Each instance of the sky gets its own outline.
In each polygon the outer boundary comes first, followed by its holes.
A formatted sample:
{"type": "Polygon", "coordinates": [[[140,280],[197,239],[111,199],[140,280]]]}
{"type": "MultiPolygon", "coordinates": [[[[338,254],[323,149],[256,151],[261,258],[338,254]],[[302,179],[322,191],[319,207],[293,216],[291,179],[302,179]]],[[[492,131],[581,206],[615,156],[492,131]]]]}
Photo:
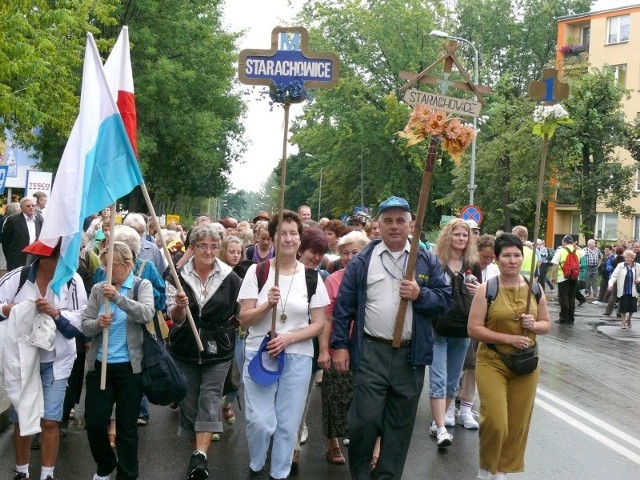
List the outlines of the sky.
{"type": "MultiPolygon", "coordinates": [[[[271,112],[268,100],[257,101],[257,94],[253,94],[247,104],[247,112],[244,120],[245,138],[248,142],[248,148],[243,157],[244,164],[234,164],[230,177],[233,190],[258,191],[282,156],[282,148],[284,129],[284,110],[276,105],[271,112]]],[[[271,32],[275,26],[287,25],[300,8],[288,7],[289,0],[225,0],[224,7],[223,25],[233,31],[246,31],[237,43],[239,50],[250,48],[259,49],[269,49],[271,45],[271,32]]],[[[290,107],[290,127],[294,118],[302,112],[302,104],[295,104],[290,107]]],[[[287,155],[297,153],[297,149],[288,144],[287,155]]],[[[293,5],[301,5],[303,0],[292,0],[293,5]]],[[[239,84],[242,89],[252,89],[253,86],[239,84]]],[[[256,86],[255,91],[266,87],[256,86]]]]}

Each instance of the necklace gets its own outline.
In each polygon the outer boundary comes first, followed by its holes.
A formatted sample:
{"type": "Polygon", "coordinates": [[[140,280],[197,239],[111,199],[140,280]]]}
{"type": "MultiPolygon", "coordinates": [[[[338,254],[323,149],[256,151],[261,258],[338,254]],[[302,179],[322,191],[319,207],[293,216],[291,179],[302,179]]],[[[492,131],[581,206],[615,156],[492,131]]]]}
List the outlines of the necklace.
{"type": "Polygon", "coordinates": [[[297,269],[297,261],[294,268],[294,271],[292,276],[285,300],[284,305],[282,303],[282,298],[280,298],[281,312],[280,319],[283,323],[287,321],[286,308],[287,304],[292,285],[294,282],[295,276],[297,269]]]}
{"type": "Polygon", "coordinates": [[[515,288],[516,292],[512,298],[508,289],[514,287],[507,287],[505,284],[503,279],[501,277],[501,280],[505,289],[505,293],[510,304],[510,305],[514,312],[512,316],[513,320],[517,323],[520,319],[520,315],[518,312],[520,296],[520,287],[519,282],[515,288]]]}
{"type": "Polygon", "coordinates": [[[388,250],[385,250],[380,258],[381,263],[384,269],[390,276],[396,280],[401,280],[405,277],[407,263],[408,259],[408,255],[406,251],[403,251],[398,260],[395,260],[392,255],[388,250]],[[386,265],[384,260],[387,256],[393,265],[392,270],[400,272],[400,277],[396,277],[394,273],[388,269],[386,265]],[[402,259],[402,266],[399,265],[400,259],[402,259]]]}

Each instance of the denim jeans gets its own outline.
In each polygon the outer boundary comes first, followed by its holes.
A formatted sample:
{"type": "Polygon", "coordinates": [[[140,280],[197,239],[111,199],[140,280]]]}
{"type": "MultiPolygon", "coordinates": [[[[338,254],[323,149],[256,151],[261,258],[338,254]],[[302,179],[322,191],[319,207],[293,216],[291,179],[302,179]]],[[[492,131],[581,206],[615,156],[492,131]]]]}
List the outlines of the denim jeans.
{"type": "Polygon", "coordinates": [[[454,398],[456,397],[463,365],[470,340],[468,338],[444,337],[433,330],[433,360],[429,370],[430,394],[430,398],[454,398]]]}
{"type": "Polygon", "coordinates": [[[297,439],[298,431],[306,401],[312,366],[312,357],[298,354],[286,354],[285,368],[279,380],[268,386],[264,387],[257,384],[251,379],[247,368],[257,351],[246,351],[243,373],[247,441],[250,455],[250,466],[253,471],[260,471],[265,465],[270,440],[273,435],[273,444],[271,452],[271,468],[270,475],[275,479],[283,479],[288,477],[292,460],[292,456],[297,439]]]}

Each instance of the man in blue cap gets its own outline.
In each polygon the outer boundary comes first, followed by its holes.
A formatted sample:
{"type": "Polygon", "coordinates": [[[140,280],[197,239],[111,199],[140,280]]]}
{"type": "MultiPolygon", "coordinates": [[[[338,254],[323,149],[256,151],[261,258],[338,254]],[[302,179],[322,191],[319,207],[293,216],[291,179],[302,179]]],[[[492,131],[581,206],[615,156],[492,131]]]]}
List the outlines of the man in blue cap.
{"type": "Polygon", "coordinates": [[[335,349],[334,364],[339,371],[353,370],[354,395],[348,417],[350,440],[349,461],[352,479],[401,478],[411,438],[418,402],[423,386],[425,368],[432,360],[431,318],[446,313],[452,302],[451,288],[446,282],[443,270],[434,254],[425,250],[418,250],[414,279],[404,280],[410,249],[409,238],[411,219],[409,204],[405,199],[393,196],[379,204],[379,220],[382,240],[374,240],[351,261],[345,271],[333,315],[333,329],[330,346],[335,349]],[[394,348],[392,344],[395,322],[401,298],[409,301],[405,317],[400,348],[394,348]],[[372,472],[370,463],[376,437],[381,437],[381,452],[375,468],[372,472]],[[352,334],[349,325],[355,320],[352,334]]]}

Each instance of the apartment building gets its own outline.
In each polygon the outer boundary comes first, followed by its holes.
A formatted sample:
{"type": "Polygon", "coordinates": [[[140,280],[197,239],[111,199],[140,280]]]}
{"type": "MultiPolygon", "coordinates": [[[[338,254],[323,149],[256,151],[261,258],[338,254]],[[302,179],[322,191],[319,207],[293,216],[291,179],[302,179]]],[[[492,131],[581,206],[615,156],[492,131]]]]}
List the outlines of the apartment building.
{"type": "MultiPolygon", "coordinates": [[[[640,0],[599,0],[593,4],[590,12],[558,18],[557,63],[560,67],[573,55],[587,55],[591,67],[610,69],[619,83],[631,91],[631,98],[623,104],[627,121],[632,121],[640,111],[640,0]]],[[[601,240],[632,239],[640,239],[640,168],[636,171],[635,186],[636,194],[629,204],[636,213],[632,219],[625,218],[603,206],[598,207],[596,225],[596,237],[601,240]]],[[[580,213],[575,205],[563,204],[559,195],[557,204],[550,204],[549,213],[549,232],[547,232],[547,243],[559,244],[557,240],[566,234],[579,235],[580,213]]],[[[627,150],[618,147],[615,152],[624,164],[636,164],[627,150]]],[[[581,237],[580,243],[587,241],[581,237]]]]}

